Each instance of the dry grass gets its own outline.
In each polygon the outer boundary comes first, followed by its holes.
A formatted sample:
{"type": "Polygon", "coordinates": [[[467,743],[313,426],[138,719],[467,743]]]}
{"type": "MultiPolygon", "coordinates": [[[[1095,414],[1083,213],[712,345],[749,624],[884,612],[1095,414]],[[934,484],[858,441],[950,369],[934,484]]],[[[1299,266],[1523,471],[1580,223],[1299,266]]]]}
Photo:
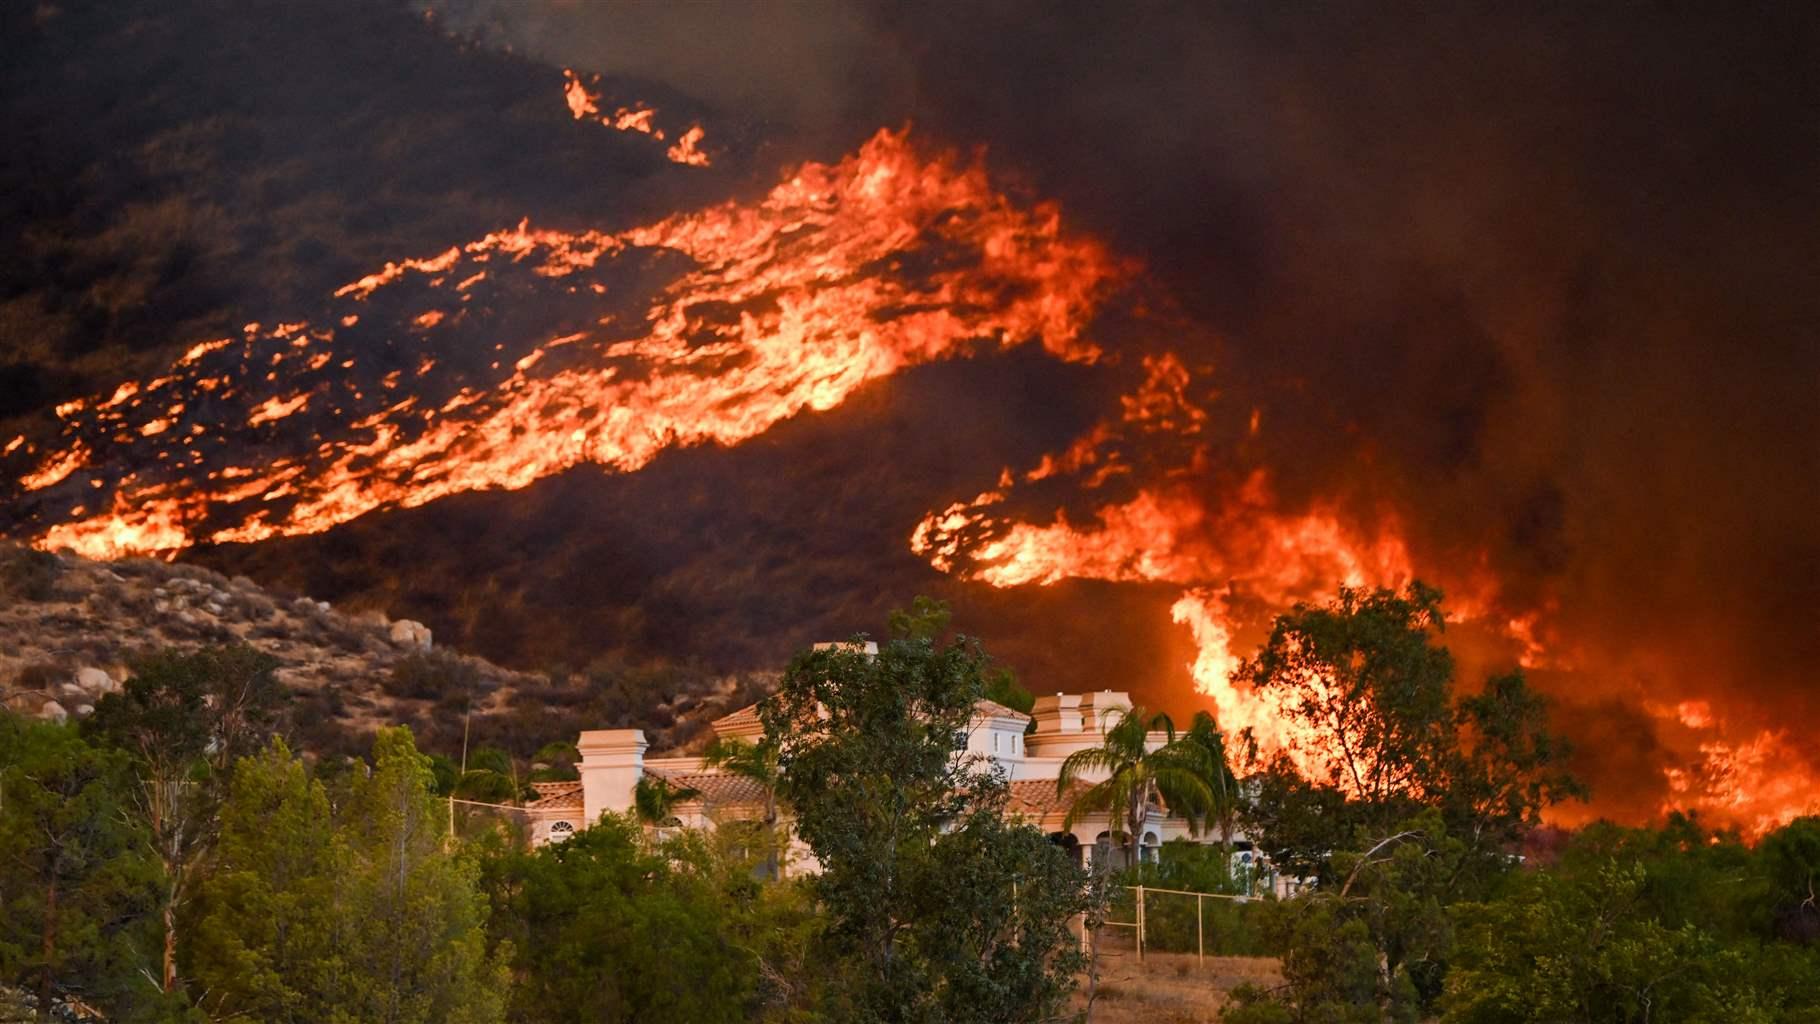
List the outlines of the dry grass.
{"type": "MultiPolygon", "coordinates": [[[[1199,1024],[1217,1021],[1228,994],[1235,987],[1246,982],[1272,986],[1282,981],[1275,958],[1209,956],[1201,963],[1193,954],[1147,953],[1141,962],[1130,951],[1102,951],[1099,960],[1099,987],[1089,1020],[1093,1024],[1199,1024]]],[[[1075,1000],[1075,1010],[1086,1009],[1085,978],[1075,1000]]]]}

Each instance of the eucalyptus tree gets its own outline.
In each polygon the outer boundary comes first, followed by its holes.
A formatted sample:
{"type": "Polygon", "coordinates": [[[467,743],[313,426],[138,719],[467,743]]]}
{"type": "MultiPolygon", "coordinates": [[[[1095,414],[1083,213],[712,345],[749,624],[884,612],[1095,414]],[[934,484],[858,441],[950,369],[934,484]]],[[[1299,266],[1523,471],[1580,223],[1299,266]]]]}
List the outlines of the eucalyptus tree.
{"type": "Polygon", "coordinates": [[[804,652],[791,663],[774,695],[759,706],[768,739],[777,746],[780,798],[793,808],[797,833],[819,860],[820,872],[808,883],[828,917],[820,948],[840,969],[826,1008],[829,1018],[866,1022],[1016,1022],[1055,1019],[1083,962],[1067,922],[1098,905],[1084,875],[1034,827],[1004,819],[1007,779],[989,761],[962,753],[990,661],[976,642],[962,637],[940,646],[931,636],[900,632],[871,655],[861,642],[804,652]]]}
{"type": "Polygon", "coordinates": [[[178,990],[178,935],[182,912],[216,837],[218,811],[235,761],[262,748],[275,729],[285,692],[274,676],[277,660],[247,645],[186,650],[164,649],[136,660],[122,691],[102,697],[84,727],[89,736],[128,752],[137,771],[135,807],[149,834],[151,847],[163,868],[165,892],[162,904],[163,946],[159,984],[168,993],[178,990]]]}

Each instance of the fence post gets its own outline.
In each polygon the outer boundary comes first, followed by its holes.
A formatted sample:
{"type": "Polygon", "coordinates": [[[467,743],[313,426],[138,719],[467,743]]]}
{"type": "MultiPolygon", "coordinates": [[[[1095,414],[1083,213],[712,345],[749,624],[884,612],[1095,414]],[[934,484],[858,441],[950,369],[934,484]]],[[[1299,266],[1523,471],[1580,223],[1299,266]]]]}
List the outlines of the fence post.
{"type": "Polygon", "coordinates": [[[1204,895],[1197,892],[1196,896],[1197,904],[1197,966],[1204,966],[1204,940],[1203,909],[1204,895]]]}
{"type": "Polygon", "coordinates": [[[1140,962],[1143,960],[1146,934],[1145,887],[1141,884],[1136,887],[1137,901],[1137,957],[1140,962]]]}

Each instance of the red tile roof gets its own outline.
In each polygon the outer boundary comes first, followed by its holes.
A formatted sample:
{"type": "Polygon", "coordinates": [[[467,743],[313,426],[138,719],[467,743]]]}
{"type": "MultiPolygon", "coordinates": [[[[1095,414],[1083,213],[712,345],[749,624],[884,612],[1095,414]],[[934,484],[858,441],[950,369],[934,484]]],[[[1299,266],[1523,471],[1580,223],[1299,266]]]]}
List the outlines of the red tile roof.
{"type": "MultiPolygon", "coordinates": [[[[712,726],[718,732],[731,732],[762,728],[758,712],[759,704],[755,703],[735,711],[713,722],[712,726]]],[[[982,699],[975,703],[974,715],[1011,718],[1028,722],[1031,716],[994,701],[982,699]]]]}
{"type": "Polygon", "coordinates": [[[754,703],[731,713],[713,722],[712,726],[718,732],[739,731],[754,728],[762,728],[758,713],[758,704],[754,703]]]}
{"type": "Polygon", "coordinates": [[[712,806],[734,807],[739,806],[762,807],[766,799],[765,789],[758,782],[736,774],[712,771],[692,772],[668,772],[652,770],[649,775],[666,780],[673,787],[685,790],[695,790],[698,795],[693,798],[712,806]]]}
{"type": "Polygon", "coordinates": [[[981,699],[975,703],[974,710],[976,715],[987,715],[997,717],[1006,717],[1026,721],[1031,720],[1029,715],[991,700],[981,699]]]}
{"type": "Polygon", "coordinates": [[[1009,787],[1010,792],[1007,810],[1041,820],[1053,814],[1065,814],[1079,796],[1090,787],[1078,779],[1071,783],[1065,793],[1058,794],[1056,781],[1052,779],[1037,779],[1010,782],[1009,787]]]}
{"type": "Polygon", "coordinates": [[[561,781],[559,782],[539,782],[531,784],[539,795],[538,799],[527,804],[525,809],[535,811],[563,811],[584,809],[584,804],[581,781],[561,781]]]}

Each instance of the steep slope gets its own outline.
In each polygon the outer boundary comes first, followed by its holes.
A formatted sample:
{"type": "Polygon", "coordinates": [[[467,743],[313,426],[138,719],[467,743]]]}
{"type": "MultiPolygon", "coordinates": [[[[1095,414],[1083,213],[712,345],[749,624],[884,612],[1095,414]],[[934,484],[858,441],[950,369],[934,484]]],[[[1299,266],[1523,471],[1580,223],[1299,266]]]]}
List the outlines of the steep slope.
{"type": "Polygon", "coordinates": [[[137,558],[103,563],[0,543],[0,698],[13,711],[57,719],[86,714],[103,694],[118,690],[136,656],[154,648],[246,643],[278,659],[277,677],[291,693],[290,728],[294,742],[315,753],[333,753],[363,749],[368,735],[381,724],[410,724],[428,748],[454,750],[467,727],[475,743],[492,743],[524,757],[548,741],[571,740],[580,728],[644,726],[658,748],[681,744],[701,731],[704,722],[763,685],[762,677],[721,679],[614,664],[579,673],[536,675],[507,670],[485,660],[435,648],[427,627],[374,612],[347,615],[307,596],[276,596],[243,577],[230,578],[204,568],[137,558]]]}

